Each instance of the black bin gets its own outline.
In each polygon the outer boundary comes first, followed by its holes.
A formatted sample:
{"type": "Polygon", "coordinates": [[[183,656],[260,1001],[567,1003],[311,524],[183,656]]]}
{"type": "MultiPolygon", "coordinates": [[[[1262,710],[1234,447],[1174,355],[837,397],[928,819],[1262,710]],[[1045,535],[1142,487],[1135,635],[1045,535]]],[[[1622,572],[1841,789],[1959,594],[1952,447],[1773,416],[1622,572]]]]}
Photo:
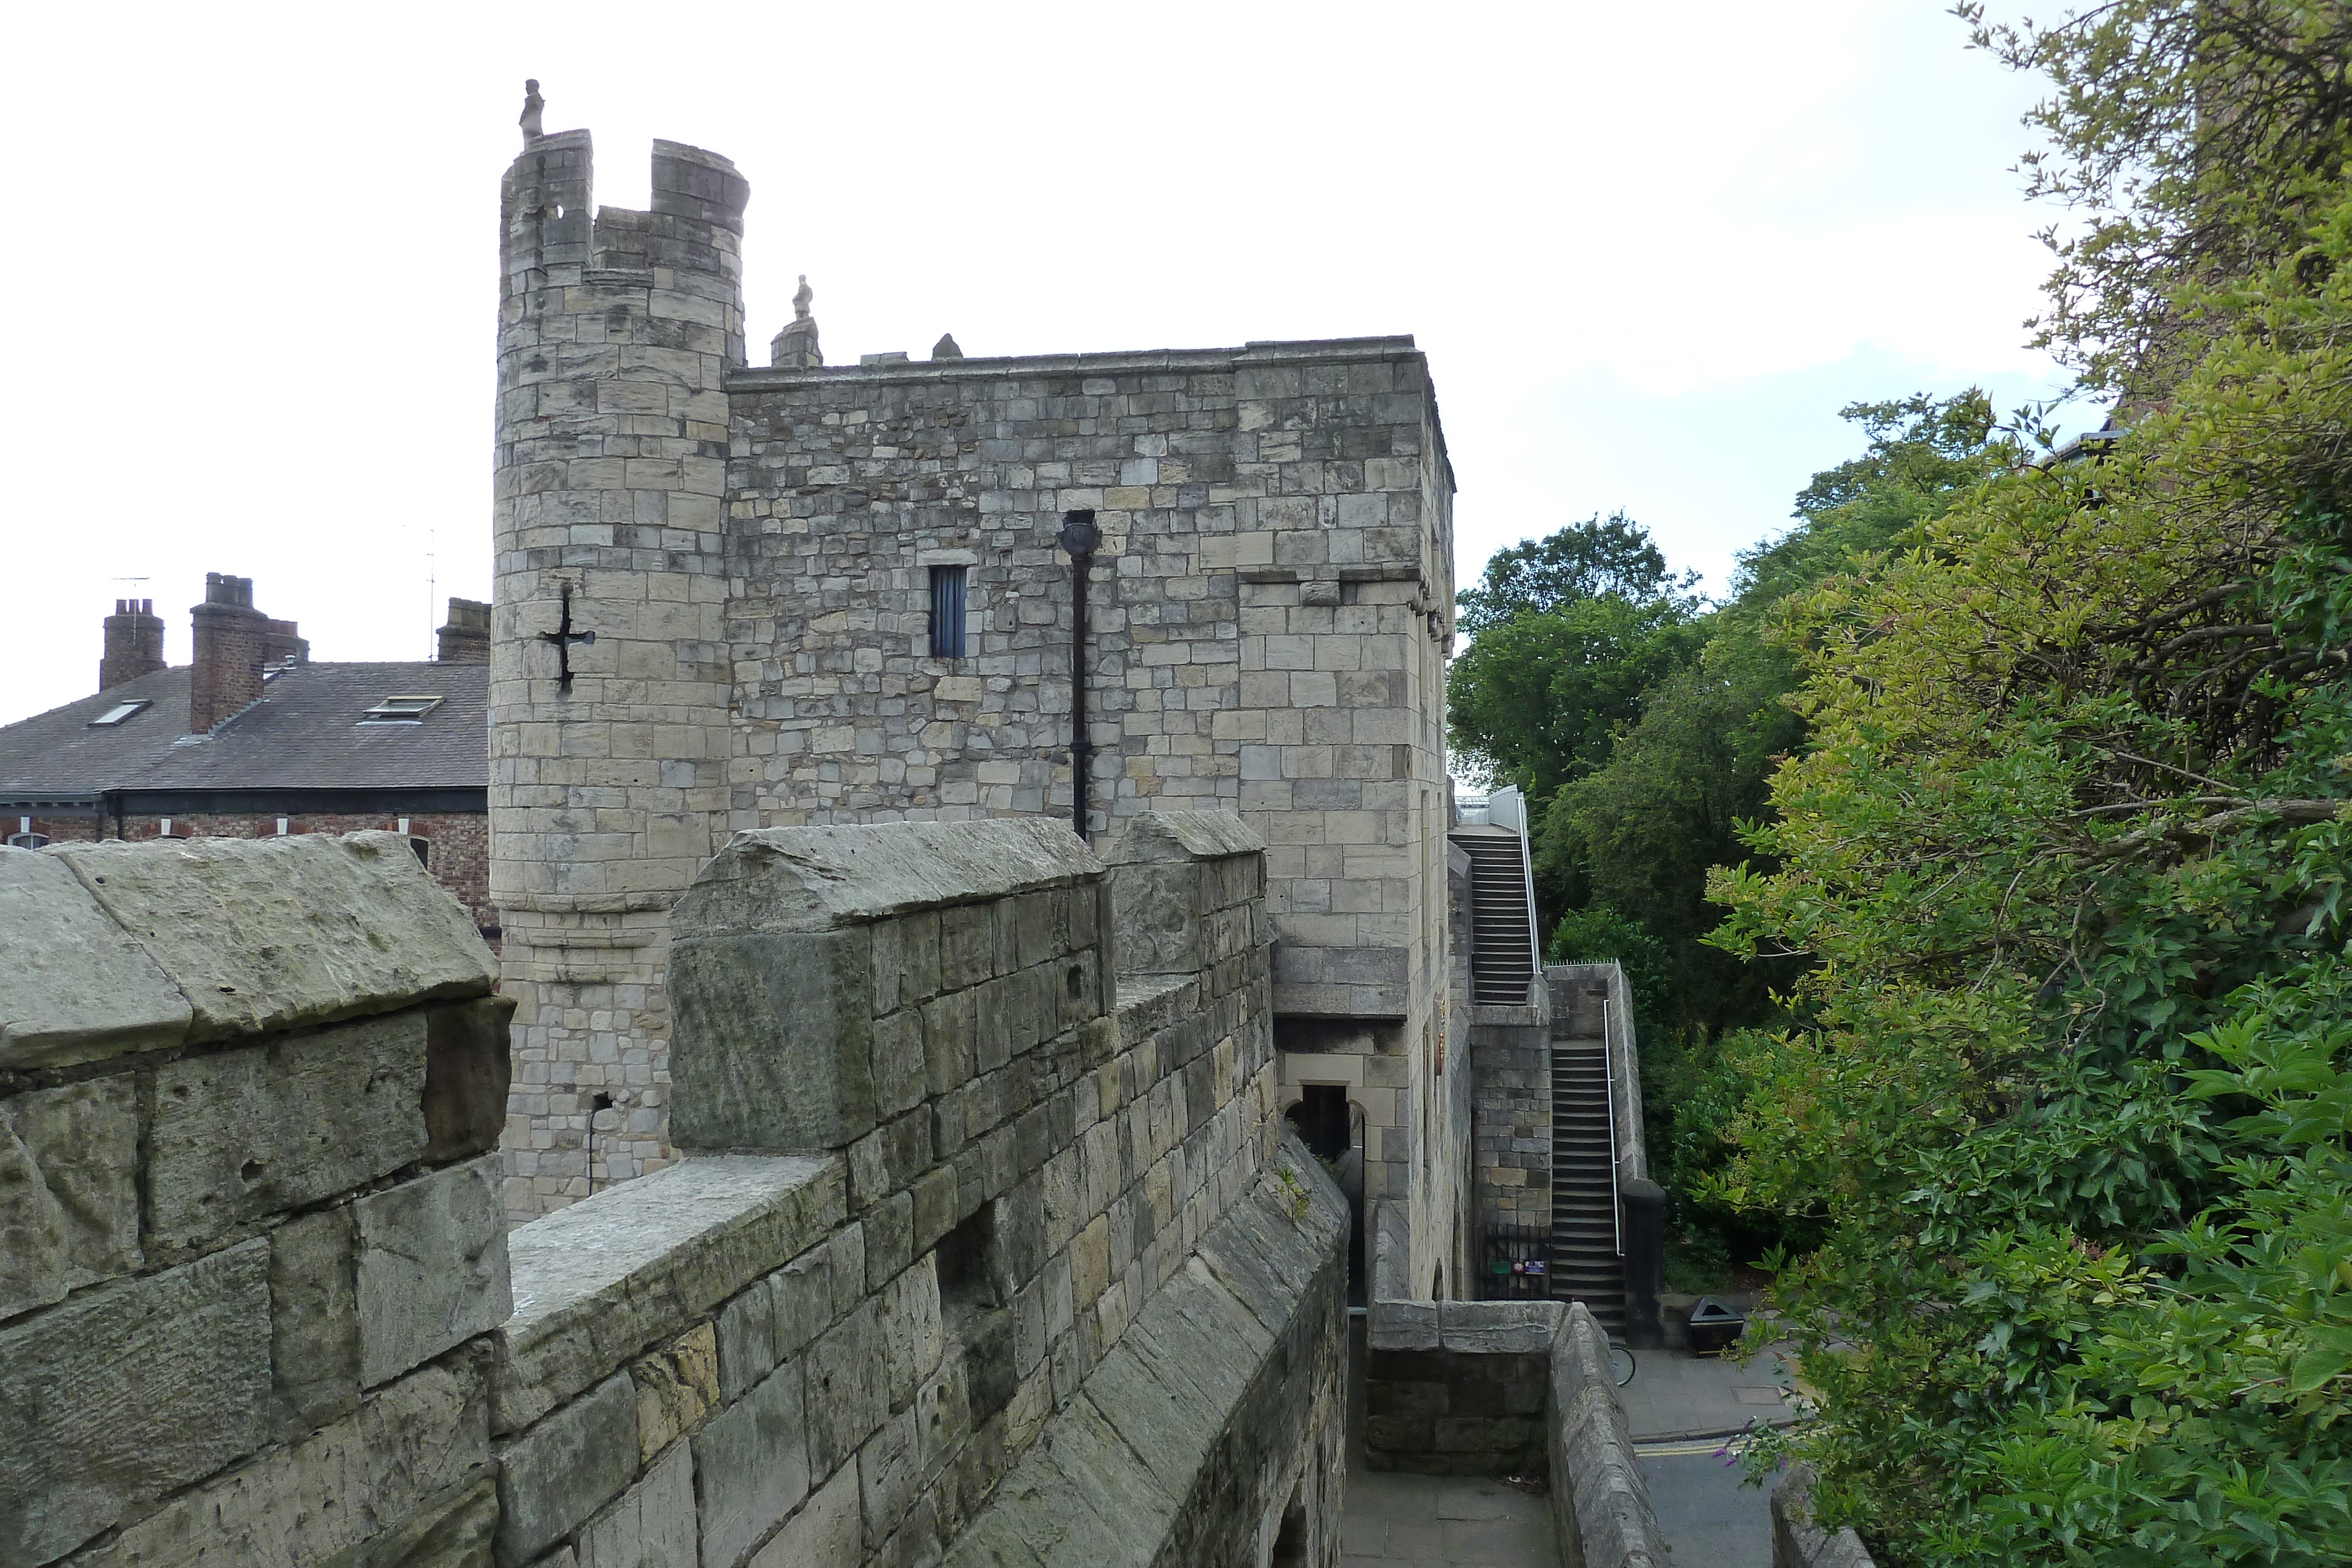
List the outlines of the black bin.
{"type": "Polygon", "coordinates": [[[1747,1322],[1745,1315],[1711,1295],[1700,1298],[1690,1309],[1686,1318],[1689,1349],[1696,1354],[1720,1354],[1737,1343],[1744,1333],[1747,1322]]]}

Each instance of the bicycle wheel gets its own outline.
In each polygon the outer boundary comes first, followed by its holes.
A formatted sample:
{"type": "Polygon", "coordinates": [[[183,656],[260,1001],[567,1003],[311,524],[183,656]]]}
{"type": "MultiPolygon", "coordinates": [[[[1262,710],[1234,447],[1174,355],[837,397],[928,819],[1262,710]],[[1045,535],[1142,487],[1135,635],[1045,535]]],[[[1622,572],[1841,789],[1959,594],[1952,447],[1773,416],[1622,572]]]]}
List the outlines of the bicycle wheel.
{"type": "Polygon", "coordinates": [[[1631,1382],[1637,1369],[1635,1358],[1630,1349],[1621,1345],[1612,1344],[1610,1348],[1610,1359],[1615,1385],[1621,1388],[1631,1382]]]}

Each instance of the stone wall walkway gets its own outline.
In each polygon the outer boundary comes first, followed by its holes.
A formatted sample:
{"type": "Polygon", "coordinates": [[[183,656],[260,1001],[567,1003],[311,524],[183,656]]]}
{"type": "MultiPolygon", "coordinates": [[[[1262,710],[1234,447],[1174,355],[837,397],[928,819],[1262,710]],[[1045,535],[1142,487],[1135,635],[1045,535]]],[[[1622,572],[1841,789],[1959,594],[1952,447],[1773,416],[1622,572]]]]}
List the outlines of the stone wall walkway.
{"type": "Polygon", "coordinates": [[[1438,1565],[1477,1565],[1481,1568],[1555,1568],[1561,1562],[1547,1498],[1487,1478],[1446,1478],[1368,1471],[1358,1467],[1349,1472],[1341,1535],[1341,1568],[1434,1568],[1438,1565]]]}

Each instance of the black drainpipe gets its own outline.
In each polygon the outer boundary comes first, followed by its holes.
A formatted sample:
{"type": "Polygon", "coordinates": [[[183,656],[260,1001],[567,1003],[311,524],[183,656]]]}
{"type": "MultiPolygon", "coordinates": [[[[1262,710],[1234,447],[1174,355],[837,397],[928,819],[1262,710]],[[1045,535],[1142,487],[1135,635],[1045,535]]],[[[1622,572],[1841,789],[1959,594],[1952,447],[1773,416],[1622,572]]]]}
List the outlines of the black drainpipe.
{"type": "Polygon", "coordinates": [[[1071,556],[1073,570],[1072,683],[1072,823],[1074,831],[1083,840],[1088,839],[1087,814],[1092,747],[1087,716],[1087,580],[1093,554],[1102,540],[1091,509],[1076,509],[1066,512],[1058,541],[1071,556]]]}

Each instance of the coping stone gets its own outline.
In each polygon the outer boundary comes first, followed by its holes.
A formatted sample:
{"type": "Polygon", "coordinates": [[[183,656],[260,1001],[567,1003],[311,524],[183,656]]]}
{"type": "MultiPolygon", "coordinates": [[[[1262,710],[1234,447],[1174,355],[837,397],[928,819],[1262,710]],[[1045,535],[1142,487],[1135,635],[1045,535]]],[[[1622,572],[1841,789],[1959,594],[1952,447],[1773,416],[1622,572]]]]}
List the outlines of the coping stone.
{"type": "Polygon", "coordinates": [[[1063,821],[1039,816],[981,821],[767,829],[739,832],[698,874],[671,914],[671,929],[676,939],[719,935],[822,931],[932,907],[1003,898],[1012,894],[1071,884],[1101,875],[1103,865],[1063,821]]]}
{"type": "Polygon", "coordinates": [[[755,1281],[804,1252],[845,1219],[845,1184],[839,1159],[790,1156],[702,1156],[613,1187],[508,1233],[514,1310],[492,1342],[491,1396],[494,1431],[517,1431],[661,1341],[674,1338],[755,1281]]]}
{"type": "Polygon", "coordinates": [[[1126,820],[1121,831],[1102,857],[1106,866],[1183,858],[1207,859],[1264,852],[1267,847],[1265,840],[1238,815],[1221,811],[1146,812],[1126,820]]]}
{"type": "Polygon", "coordinates": [[[50,853],[0,846],[0,949],[8,955],[0,970],[0,1070],[68,1064],[121,1053],[173,1047],[185,1037],[193,1013],[188,999],[152,956],[103,908],[64,861],[50,853]]]}
{"type": "Polygon", "coordinates": [[[430,877],[401,834],[369,832],[242,840],[215,838],[57,846],[42,852],[63,862],[179,989],[193,1010],[185,1036],[193,1042],[282,1030],[404,1008],[419,1001],[488,995],[497,984],[498,967],[467,909],[430,877]]]}

